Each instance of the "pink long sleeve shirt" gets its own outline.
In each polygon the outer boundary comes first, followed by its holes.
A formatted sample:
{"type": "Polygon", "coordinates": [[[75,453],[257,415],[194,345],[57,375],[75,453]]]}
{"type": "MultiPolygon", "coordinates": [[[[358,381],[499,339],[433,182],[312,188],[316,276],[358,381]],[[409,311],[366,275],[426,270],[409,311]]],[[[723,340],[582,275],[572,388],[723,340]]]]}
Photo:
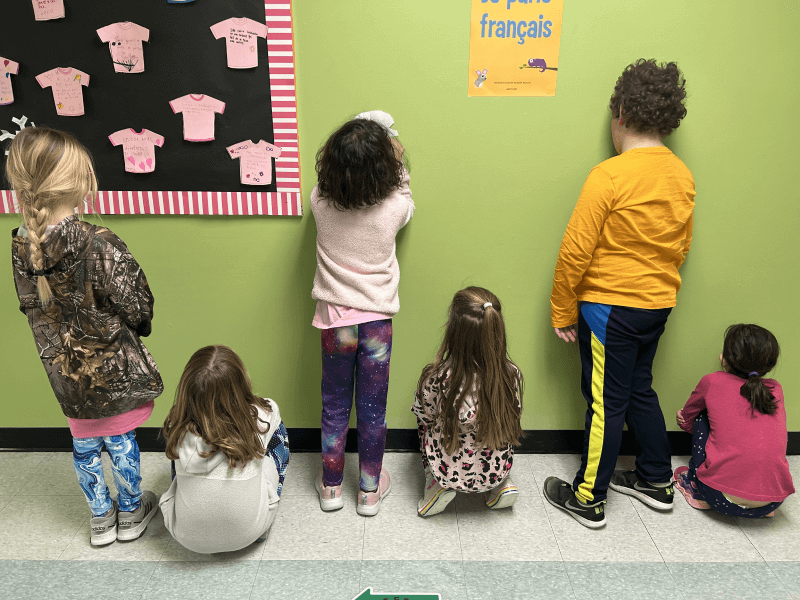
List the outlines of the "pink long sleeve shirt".
{"type": "Polygon", "coordinates": [[[383,314],[387,318],[399,312],[398,286],[400,273],[396,254],[395,235],[411,218],[415,209],[409,186],[409,174],[404,171],[400,187],[392,192],[379,205],[342,211],[335,207],[314,188],[310,202],[317,228],[317,264],[312,293],[314,299],[341,306],[383,314]]]}
{"type": "Polygon", "coordinates": [[[780,502],[795,491],[786,455],[788,435],[783,393],[780,383],[771,379],[763,379],[775,397],[778,409],[770,416],[751,409],[751,404],[739,393],[745,379],[723,371],[717,371],[702,378],[681,412],[685,422],[681,428],[692,433],[694,419],[704,408],[708,412],[710,431],[705,448],[706,460],[697,470],[697,477],[708,486],[724,493],[757,502],[780,502]]]}

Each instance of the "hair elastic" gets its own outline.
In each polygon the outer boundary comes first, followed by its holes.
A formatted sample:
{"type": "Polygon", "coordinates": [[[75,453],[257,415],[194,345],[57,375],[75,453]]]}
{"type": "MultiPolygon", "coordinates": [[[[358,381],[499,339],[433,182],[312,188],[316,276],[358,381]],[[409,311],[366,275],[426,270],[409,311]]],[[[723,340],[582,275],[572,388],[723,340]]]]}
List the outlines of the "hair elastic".
{"type": "Polygon", "coordinates": [[[759,373],[756,371],[751,371],[750,373],[749,371],[748,377],[757,376],[759,376],[759,373]]]}
{"type": "Polygon", "coordinates": [[[484,311],[485,311],[487,307],[491,307],[493,306],[491,302],[487,302],[483,304],[483,307],[484,311]]]}
{"type": "Polygon", "coordinates": [[[34,269],[33,272],[35,276],[43,276],[47,275],[47,270],[38,270],[34,269]]]}

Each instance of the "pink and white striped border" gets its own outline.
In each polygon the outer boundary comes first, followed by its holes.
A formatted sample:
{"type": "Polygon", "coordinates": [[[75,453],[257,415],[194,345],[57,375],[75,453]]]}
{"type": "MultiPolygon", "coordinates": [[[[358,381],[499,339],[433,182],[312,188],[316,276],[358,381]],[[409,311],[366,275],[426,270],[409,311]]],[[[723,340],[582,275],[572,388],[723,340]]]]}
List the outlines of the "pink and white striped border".
{"type": "MultiPolygon", "coordinates": [[[[276,174],[277,192],[215,192],[193,191],[100,191],[96,203],[99,214],[124,215],[220,215],[243,216],[302,216],[302,199],[300,179],[292,13],[292,0],[283,0],[278,3],[265,2],[269,71],[274,132],[274,144],[283,150],[276,162],[276,174]]],[[[0,214],[19,212],[14,192],[0,189],[0,214]]],[[[86,213],[95,212],[87,206],[86,213]]]]}

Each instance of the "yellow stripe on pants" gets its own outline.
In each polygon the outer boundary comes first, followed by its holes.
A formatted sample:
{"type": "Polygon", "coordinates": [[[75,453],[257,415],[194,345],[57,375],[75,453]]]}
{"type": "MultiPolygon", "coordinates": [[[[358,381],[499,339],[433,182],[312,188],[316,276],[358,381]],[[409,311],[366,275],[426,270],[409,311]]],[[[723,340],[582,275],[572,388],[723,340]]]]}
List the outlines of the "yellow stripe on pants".
{"type": "Polygon", "coordinates": [[[592,355],[592,407],[593,413],[590,430],[587,463],[582,482],[579,486],[575,496],[586,504],[595,501],[592,492],[595,483],[603,448],[605,419],[604,410],[604,374],[605,352],[604,346],[592,331],[591,337],[592,355]]]}

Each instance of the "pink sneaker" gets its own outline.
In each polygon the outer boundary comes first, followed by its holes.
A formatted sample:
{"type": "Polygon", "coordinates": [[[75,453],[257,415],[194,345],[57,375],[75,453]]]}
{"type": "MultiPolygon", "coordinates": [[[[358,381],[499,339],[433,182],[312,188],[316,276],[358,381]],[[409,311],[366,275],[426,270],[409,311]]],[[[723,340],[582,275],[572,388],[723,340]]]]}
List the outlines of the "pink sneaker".
{"type": "Polygon", "coordinates": [[[710,505],[702,499],[694,486],[688,477],[688,467],[682,466],[675,469],[673,476],[675,486],[683,495],[689,505],[698,510],[710,510],[710,505]]]}
{"type": "Polygon", "coordinates": [[[391,482],[388,472],[383,468],[380,473],[378,490],[374,492],[367,492],[360,490],[358,496],[357,509],[357,513],[364,516],[375,516],[379,511],[380,505],[382,501],[391,489],[391,482]]]}
{"type": "Polygon", "coordinates": [[[316,479],[315,486],[319,496],[320,507],[324,511],[331,511],[343,508],[342,486],[325,486],[322,479],[322,474],[321,470],[316,479]]]}

